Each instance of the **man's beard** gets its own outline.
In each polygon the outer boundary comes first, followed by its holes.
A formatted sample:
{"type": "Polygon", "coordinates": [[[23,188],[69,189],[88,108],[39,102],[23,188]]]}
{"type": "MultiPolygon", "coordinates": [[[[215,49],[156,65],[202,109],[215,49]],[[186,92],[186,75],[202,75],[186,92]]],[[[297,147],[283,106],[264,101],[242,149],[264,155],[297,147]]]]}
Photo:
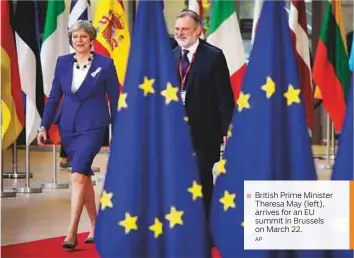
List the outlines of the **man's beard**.
{"type": "Polygon", "coordinates": [[[195,43],[197,39],[194,40],[190,38],[178,39],[180,38],[175,37],[175,39],[179,45],[185,48],[189,48],[191,46],[195,43]]]}

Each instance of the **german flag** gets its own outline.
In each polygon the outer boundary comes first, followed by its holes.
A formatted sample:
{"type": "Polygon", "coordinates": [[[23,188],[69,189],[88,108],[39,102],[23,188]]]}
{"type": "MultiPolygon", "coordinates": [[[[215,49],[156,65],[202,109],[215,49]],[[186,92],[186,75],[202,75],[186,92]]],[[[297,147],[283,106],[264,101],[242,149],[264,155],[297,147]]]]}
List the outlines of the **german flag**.
{"type": "Polygon", "coordinates": [[[315,94],[315,98],[322,98],[324,107],[332,121],[337,132],[340,132],[342,128],[346,110],[346,103],[350,81],[350,73],[348,59],[348,53],[343,23],[342,18],[341,1],[337,0],[328,0],[326,4],[326,8],[322,24],[320,37],[318,42],[314,65],[313,72],[313,78],[318,88],[315,94]]]}
{"type": "Polygon", "coordinates": [[[12,28],[10,24],[10,15],[9,2],[5,0],[6,1],[1,1],[1,94],[2,138],[3,144],[2,148],[5,149],[15,142],[18,136],[24,128],[24,109],[22,101],[21,88],[18,65],[17,53],[16,53],[12,28]]]}

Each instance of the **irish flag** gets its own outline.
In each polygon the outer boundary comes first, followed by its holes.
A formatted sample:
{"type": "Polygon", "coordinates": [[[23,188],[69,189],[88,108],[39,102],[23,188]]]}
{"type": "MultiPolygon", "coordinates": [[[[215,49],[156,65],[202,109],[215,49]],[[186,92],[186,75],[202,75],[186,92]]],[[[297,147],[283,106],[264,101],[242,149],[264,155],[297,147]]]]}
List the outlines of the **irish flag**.
{"type": "MultiPolygon", "coordinates": [[[[69,53],[68,32],[67,28],[68,20],[67,16],[65,12],[65,4],[63,0],[49,0],[48,3],[45,24],[43,36],[43,41],[40,56],[41,54],[41,59],[43,78],[44,95],[48,98],[52,87],[54,72],[58,56],[64,55],[69,53]]],[[[60,142],[60,138],[57,126],[52,126],[49,131],[49,135],[53,143],[57,144],[60,142]]]]}
{"type": "Polygon", "coordinates": [[[346,102],[350,80],[350,73],[348,59],[348,54],[344,29],[342,18],[341,1],[333,0],[328,0],[326,4],[326,8],[322,25],[321,30],[320,38],[318,42],[313,71],[313,78],[321,93],[324,108],[328,112],[329,116],[333,122],[336,131],[341,131],[346,111],[346,102]]]}
{"type": "Polygon", "coordinates": [[[246,68],[246,61],[244,55],[244,49],[238,22],[236,14],[234,1],[214,0],[212,7],[212,15],[210,29],[210,33],[207,41],[213,45],[223,50],[229,70],[231,83],[233,90],[235,103],[238,97],[241,87],[242,81],[246,68]]]}

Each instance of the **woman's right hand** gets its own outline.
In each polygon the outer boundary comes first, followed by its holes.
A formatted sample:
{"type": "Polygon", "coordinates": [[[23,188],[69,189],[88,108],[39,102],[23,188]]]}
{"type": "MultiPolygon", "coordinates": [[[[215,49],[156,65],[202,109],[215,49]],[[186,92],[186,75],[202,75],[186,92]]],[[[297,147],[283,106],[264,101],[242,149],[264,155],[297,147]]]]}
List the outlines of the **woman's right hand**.
{"type": "Polygon", "coordinates": [[[47,139],[47,132],[45,128],[44,130],[40,131],[37,136],[37,141],[38,145],[43,146],[44,146],[44,144],[47,139]]]}

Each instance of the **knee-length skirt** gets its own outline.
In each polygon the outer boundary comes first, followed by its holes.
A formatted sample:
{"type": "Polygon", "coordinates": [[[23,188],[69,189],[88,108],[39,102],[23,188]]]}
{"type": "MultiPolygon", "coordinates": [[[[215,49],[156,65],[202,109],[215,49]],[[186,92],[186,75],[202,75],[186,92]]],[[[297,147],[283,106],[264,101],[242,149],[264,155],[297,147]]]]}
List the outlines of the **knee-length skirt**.
{"type": "Polygon", "coordinates": [[[67,155],[72,169],[72,173],[78,173],[86,175],[92,175],[94,174],[91,168],[93,160],[99,151],[103,143],[107,129],[105,126],[104,128],[92,129],[79,132],[70,132],[60,129],[60,135],[62,139],[62,144],[67,155]]]}

